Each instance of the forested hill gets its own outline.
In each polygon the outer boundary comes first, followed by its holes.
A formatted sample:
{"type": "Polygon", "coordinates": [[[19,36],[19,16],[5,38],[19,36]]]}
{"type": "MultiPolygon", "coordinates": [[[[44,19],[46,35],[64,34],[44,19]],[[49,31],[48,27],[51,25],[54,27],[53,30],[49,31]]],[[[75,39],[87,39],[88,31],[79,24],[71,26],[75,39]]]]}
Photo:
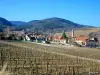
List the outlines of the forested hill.
{"type": "Polygon", "coordinates": [[[15,26],[13,27],[17,30],[24,30],[22,29],[27,30],[28,29],[30,31],[35,32],[33,31],[47,32],[56,31],[54,32],[60,31],[58,32],[65,30],[65,31],[68,30],[81,28],[85,28],[92,27],[92,26],[77,24],[79,23],[75,23],[71,21],[64,19],[55,17],[51,18],[44,19],[40,20],[33,20],[28,22],[18,21],[9,21],[5,19],[0,17],[0,31],[4,31],[2,30],[8,26],[15,26]]]}
{"type": "Polygon", "coordinates": [[[57,31],[70,30],[74,28],[74,29],[77,28],[82,28],[93,27],[91,26],[78,24],[68,20],[60,18],[54,17],[53,18],[49,18],[41,20],[33,20],[24,24],[24,26],[21,25],[16,28],[21,30],[24,29],[29,29],[31,31],[35,31],[36,30],[44,32],[45,31],[57,31]]]}
{"type": "Polygon", "coordinates": [[[0,18],[0,31],[4,31],[2,30],[8,26],[13,26],[13,24],[7,20],[1,17],[0,18]]]}

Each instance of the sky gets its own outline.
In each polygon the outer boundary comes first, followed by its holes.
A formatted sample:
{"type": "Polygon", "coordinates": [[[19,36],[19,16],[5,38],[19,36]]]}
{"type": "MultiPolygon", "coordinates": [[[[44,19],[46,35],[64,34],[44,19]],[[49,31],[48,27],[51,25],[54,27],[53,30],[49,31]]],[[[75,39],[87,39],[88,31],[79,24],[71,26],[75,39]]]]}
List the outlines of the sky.
{"type": "Polygon", "coordinates": [[[47,18],[57,17],[66,19],[72,21],[76,23],[87,25],[98,26],[100,26],[100,0],[0,0],[0,17],[6,18],[7,20],[12,21],[23,21],[27,22],[33,20],[39,20],[47,18]]]}

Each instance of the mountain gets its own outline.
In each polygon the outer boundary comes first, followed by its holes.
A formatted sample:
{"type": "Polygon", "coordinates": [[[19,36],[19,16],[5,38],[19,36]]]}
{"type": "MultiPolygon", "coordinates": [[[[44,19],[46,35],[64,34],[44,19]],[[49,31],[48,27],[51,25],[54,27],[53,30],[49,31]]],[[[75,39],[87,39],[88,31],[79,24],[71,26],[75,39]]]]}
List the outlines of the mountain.
{"type": "Polygon", "coordinates": [[[0,32],[4,30],[3,29],[9,26],[13,26],[13,24],[4,18],[0,17],[0,32]]]}
{"type": "Polygon", "coordinates": [[[14,25],[23,25],[27,22],[20,21],[9,21],[14,25]]]}
{"type": "Polygon", "coordinates": [[[33,20],[28,22],[18,21],[9,21],[5,19],[0,17],[0,31],[4,31],[2,30],[8,26],[12,26],[16,29],[14,30],[27,30],[33,32],[38,32],[36,31],[43,32],[55,32],[68,31],[72,29],[76,29],[79,28],[77,29],[82,28],[89,28],[93,26],[91,26],[78,24],[68,20],[60,18],[55,17],[51,18],[44,19],[40,20],[33,20]]]}
{"type": "Polygon", "coordinates": [[[68,30],[67,31],[72,29],[75,28],[73,29],[80,28],[84,28],[93,27],[91,26],[83,25],[75,23],[71,21],[65,19],[54,17],[52,18],[51,18],[40,20],[35,20],[28,22],[23,26],[25,27],[21,26],[20,26],[16,28],[21,30],[22,29],[30,29],[30,31],[37,31],[44,32],[57,31],[62,31],[66,30],[64,31],[68,30]]]}

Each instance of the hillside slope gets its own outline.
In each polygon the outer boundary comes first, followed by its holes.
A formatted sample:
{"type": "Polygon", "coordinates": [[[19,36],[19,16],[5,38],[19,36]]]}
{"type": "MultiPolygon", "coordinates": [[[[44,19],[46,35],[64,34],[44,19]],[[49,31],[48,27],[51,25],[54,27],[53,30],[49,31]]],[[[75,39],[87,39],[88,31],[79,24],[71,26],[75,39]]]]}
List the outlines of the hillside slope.
{"type": "Polygon", "coordinates": [[[61,32],[65,30],[66,31],[73,30],[71,29],[85,28],[89,28],[93,26],[91,26],[78,24],[68,20],[60,18],[54,17],[53,18],[49,18],[41,20],[33,20],[28,22],[18,21],[9,21],[3,18],[0,18],[0,31],[4,31],[2,30],[8,26],[15,26],[13,27],[17,30],[28,30],[32,32],[37,32],[35,31],[44,32],[61,32]]]}
{"type": "Polygon", "coordinates": [[[9,26],[14,26],[11,24],[12,23],[7,20],[1,17],[0,18],[0,32],[4,30],[3,29],[9,26]]]}
{"type": "Polygon", "coordinates": [[[55,31],[61,31],[66,30],[64,31],[68,30],[66,31],[73,29],[74,27],[74,29],[79,28],[83,28],[87,27],[85,28],[92,27],[92,26],[83,25],[75,23],[71,21],[65,19],[54,17],[55,18],[51,18],[40,20],[35,20],[28,22],[23,26],[25,27],[21,26],[16,28],[19,29],[19,28],[22,29],[30,29],[30,31],[42,31],[40,32],[48,31],[46,32],[55,31]]]}
{"type": "Polygon", "coordinates": [[[9,21],[14,25],[23,25],[27,22],[20,21],[9,21]]]}

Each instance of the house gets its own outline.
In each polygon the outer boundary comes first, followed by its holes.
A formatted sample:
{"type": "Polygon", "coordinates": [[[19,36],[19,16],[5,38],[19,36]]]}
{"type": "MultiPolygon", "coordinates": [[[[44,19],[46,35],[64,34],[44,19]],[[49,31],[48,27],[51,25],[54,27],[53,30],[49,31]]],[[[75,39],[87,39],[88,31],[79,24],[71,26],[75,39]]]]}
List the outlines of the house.
{"type": "Polygon", "coordinates": [[[58,33],[55,33],[52,38],[52,41],[57,42],[59,42],[60,39],[58,37],[62,35],[58,33]]]}
{"type": "Polygon", "coordinates": [[[1,31],[0,33],[0,40],[5,40],[6,39],[3,33],[1,31]]]}
{"type": "Polygon", "coordinates": [[[9,34],[13,34],[19,36],[21,36],[25,34],[25,32],[23,31],[10,31],[9,34]]]}
{"type": "Polygon", "coordinates": [[[51,33],[47,35],[47,39],[45,40],[49,41],[52,41],[53,39],[53,34],[51,33]]]}
{"type": "Polygon", "coordinates": [[[30,39],[28,35],[25,35],[25,39],[26,41],[30,41],[30,39]]]}
{"type": "Polygon", "coordinates": [[[53,42],[61,44],[65,44],[68,43],[68,38],[65,33],[64,31],[63,33],[59,34],[61,33],[56,33],[52,36],[51,37],[53,42]]]}
{"type": "Polygon", "coordinates": [[[34,42],[40,43],[44,43],[46,38],[46,35],[41,33],[34,33],[29,35],[31,41],[34,42]]]}
{"type": "Polygon", "coordinates": [[[36,36],[33,34],[29,34],[29,37],[32,42],[36,42],[36,36]]]}
{"type": "Polygon", "coordinates": [[[82,46],[85,46],[88,39],[88,37],[84,35],[79,35],[81,36],[76,36],[75,38],[75,42],[82,46]]]}
{"type": "Polygon", "coordinates": [[[86,42],[86,47],[93,47],[94,48],[99,47],[99,43],[97,38],[90,38],[92,39],[88,39],[86,42]]]}
{"type": "Polygon", "coordinates": [[[9,34],[8,40],[25,40],[25,32],[23,31],[10,31],[9,34]]]}
{"type": "Polygon", "coordinates": [[[100,47],[100,31],[96,32],[92,32],[88,35],[89,39],[87,42],[87,46],[90,47],[100,47]]]}

